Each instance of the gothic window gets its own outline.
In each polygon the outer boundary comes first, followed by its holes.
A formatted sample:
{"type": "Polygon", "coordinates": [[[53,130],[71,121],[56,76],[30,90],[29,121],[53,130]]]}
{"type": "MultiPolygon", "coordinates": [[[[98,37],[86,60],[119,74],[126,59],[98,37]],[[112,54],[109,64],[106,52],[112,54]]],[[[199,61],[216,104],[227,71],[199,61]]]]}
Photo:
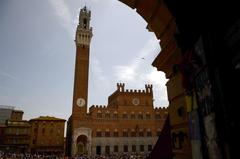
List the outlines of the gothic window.
{"type": "Polygon", "coordinates": [[[133,112],[131,115],[131,119],[135,119],[135,114],[133,112]]]}
{"type": "Polygon", "coordinates": [[[142,131],[139,132],[139,137],[144,137],[144,132],[142,131]]]}
{"type": "Polygon", "coordinates": [[[138,114],[138,119],[143,119],[143,114],[141,113],[138,114]]]}
{"type": "Polygon", "coordinates": [[[105,118],[109,119],[110,117],[110,113],[108,111],[105,115],[105,118]]]}
{"type": "Polygon", "coordinates": [[[152,135],[151,131],[147,131],[147,137],[151,137],[152,135]]]}
{"type": "Polygon", "coordinates": [[[129,131],[125,130],[123,132],[123,137],[128,137],[128,132],[129,131]]]}
{"type": "Polygon", "coordinates": [[[102,132],[101,131],[97,131],[96,133],[96,137],[101,137],[102,136],[102,132]]]}
{"type": "Polygon", "coordinates": [[[105,131],[105,137],[110,137],[110,131],[105,131]]]}
{"type": "Polygon", "coordinates": [[[114,131],[113,135],[114,137],[118,137],[119,135],[118,136],[118,131],[114,131]]]}
{"type": "Polygon", "coordinates": [[[131,131],[131,137],[136,137],[136,132],[135,131],[131,131]]]}
{"type": "Polygon", "coordinates": [[[151,119],[151,115],[147,112],[146,117],[146,119],[151,119]]]}
{"type": "Polygon", "coordinates": [[[124,112],[123,117],[123,119],[127,119],[128,117],[126,113],[127,112],[124,112]]]}

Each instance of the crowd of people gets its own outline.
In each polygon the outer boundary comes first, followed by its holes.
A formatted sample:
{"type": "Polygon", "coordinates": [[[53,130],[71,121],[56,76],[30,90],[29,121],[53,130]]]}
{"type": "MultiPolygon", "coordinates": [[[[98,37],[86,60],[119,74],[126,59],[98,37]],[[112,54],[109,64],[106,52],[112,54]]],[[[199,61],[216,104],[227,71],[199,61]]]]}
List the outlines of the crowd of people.
{"type": "Polygon", "coordinates": [[[118,154],[106,155],[102,155],[90,156],[90,157],[86,155],[81,155],[74,157],[67,157],[62,155],[48,154],[39,154],[21,153],[11,153],[1,152],[0,150],[0,159],[143,159],[147,158],[148,154],[118,154]]]}
{"type": "Polygon", "coordinates": [[[90,157],[89,157],[86,155],[81,155],[70,159],[143,159],[147,158],[148,154],[113,154],[111,155],[98,155],[90,157]]]}
{"type": "Polygon", "coordinates": [[[64,159],[64,157],[60,155],[56,155],[50,154],[52,155],[44,154],[38,154],[22,153],[15,153],[11,152],[5,153],[7,152],[1,152],[0,150],[0,159],[64,159]]]}

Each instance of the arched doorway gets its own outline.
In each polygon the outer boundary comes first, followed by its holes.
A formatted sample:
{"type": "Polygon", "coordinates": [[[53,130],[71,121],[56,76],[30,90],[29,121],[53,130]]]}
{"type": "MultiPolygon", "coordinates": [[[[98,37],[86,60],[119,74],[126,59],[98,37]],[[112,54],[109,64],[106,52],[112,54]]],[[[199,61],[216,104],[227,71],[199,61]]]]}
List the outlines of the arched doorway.
{"type": "Polygon", "coordinates": [[[77,155],[86,154],[88,153],[87,148],[88,139],[87,136],[83,135],[80,135],[77,139],[77,155]]]}

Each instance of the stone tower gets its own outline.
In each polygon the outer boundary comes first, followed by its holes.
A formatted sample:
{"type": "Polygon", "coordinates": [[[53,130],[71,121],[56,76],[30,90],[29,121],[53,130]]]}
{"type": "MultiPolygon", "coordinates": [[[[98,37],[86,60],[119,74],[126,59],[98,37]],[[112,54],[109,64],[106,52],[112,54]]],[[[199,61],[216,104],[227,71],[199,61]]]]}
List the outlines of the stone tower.
{"type": "Polygon", "coordinates": [[[85,116],[87,112],[88,90],[88,84],[89,64],[89,59],[90,43],[92,36],[92,29],[90,26],[91,11],[89,11],[85,6],[80,12],[79,19],[79,23],[77,27],[76,35],[75,39],[76,45],[76,53],[75,72],[74,85],[73,100],[72,117],[76,119],[77,118],[81,118],[85,116]]]}
{"type": "Polygon", "coordinates": [[[84,7],[80,12],[79,19],[79,23],[77,27],[75,39],[76,47],[75,75],[74,80],[73,98],[72,109],[72,114],[69,120],[68,127],[68,144],[69,148],[68,152],[71,156],[75,156],[79,154],[86,154],[90,155],[90,149],[91,145],[89,145],[89,141],[91,141],[91,131],[85,123],[85,121],[87,117],[88,93],[88,87],[89,67],[89,63],[90,43],[92,36],[92,29],[90,26],[91,11],[84,7]]]}

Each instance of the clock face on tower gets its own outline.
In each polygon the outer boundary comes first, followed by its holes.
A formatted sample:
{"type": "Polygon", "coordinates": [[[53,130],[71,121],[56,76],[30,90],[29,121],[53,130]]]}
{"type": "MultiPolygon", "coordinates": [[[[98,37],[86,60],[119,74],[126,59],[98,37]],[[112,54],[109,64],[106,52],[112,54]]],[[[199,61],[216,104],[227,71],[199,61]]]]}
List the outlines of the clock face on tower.
{"type": "Polygon", "coordinates": [[[83,98],[78,98],[76,101],[77,106],[82,107],[84,106],[86,102],[85,101],[83,98]]]}
{"type": "Polygon", "coordinates": [[[133,98],[132,103],[135,105],[139,105],[140,101],[139,98],[133,98]]]}

